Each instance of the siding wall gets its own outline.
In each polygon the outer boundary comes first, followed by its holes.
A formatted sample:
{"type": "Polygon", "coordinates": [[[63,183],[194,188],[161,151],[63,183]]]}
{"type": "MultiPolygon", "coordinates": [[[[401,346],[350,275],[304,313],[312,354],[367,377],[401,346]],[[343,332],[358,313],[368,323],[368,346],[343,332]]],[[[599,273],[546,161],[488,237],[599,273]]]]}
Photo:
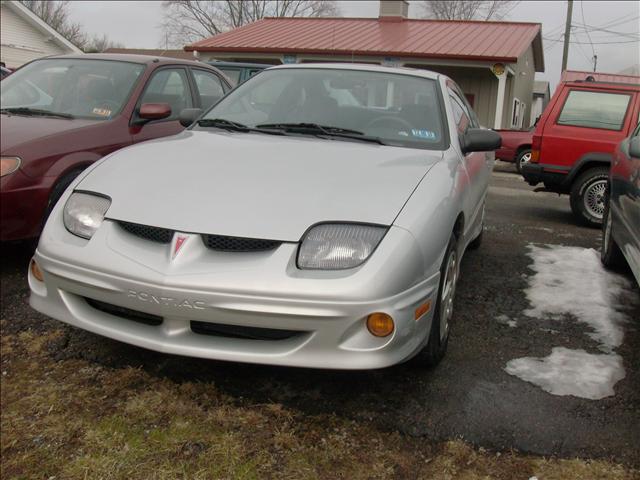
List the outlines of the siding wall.
{"type": "Polygon", "coordinates": [[[526,104],[526,109],[520,113],[524,119],[522,125],[523,128],[530,126],[530,115],[533,98],[533,88],[535,72],[532,47],[530,46],[525,53],[516,64],[510,64],[516,74],[512,78],[512,83],[511,90],[507,84],[508,89],[505,95],[505,104],[503,114],[502,128],[507,129],[511,127],[511,121],[513,113],[513,99],[517,98],[526,104]]]}
{"type": "Polygon", "coordinates": [[[478,116],[480,123],[484,126],[489,128],[493,127],[495,118],[496,100],[498,84],[498,80],[488,68],[473,68],[434,66],[406,65],[415,68],[426,68],[446,75],[456,82],[465,94],[474,96],[473,108],[478,116]]]}
{"type": "Polygon", "coordinates": [[[20,17],[9,7],[2,2],[0,5],[0,60],[4,62],[8,68],[16,68],[30,61],[44,56],[70,53],[68,50],[62,47],[55,42],[47,40],[47,35],[36,29],[20,17]]]}

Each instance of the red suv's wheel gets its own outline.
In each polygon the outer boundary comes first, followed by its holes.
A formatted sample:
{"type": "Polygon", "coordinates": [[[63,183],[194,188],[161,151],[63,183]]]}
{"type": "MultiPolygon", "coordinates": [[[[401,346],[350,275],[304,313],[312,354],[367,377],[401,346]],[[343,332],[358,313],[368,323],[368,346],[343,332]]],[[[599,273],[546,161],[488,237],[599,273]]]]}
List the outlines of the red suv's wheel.
{"type": "Polygon", "coordinates": [[[578,176],[578,177],[573,183],[570,195],[570,202],[573,213],[584,223],[589,226],[596,227],[601,227],[605,206],[605,197],[608,178],[608,168],[604,167],[595,167],[587,170],[578,176]]]}

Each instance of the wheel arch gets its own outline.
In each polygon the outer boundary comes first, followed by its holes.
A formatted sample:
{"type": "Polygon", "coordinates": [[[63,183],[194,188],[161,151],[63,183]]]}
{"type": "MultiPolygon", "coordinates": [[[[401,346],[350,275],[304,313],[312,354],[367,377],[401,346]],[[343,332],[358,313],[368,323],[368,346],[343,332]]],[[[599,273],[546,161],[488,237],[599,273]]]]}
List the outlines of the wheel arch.
{"type": "Polygon", "coordinates": [[[518,157],[523,150],[532,149],[532,145],[529,143],[527,144],[523,144],[518,146],[516,150],[516,158],[518,157]]]}
{"type": "Polygon", "coordinates": [[[590,168],[599,167],[609,167],[612,162],[612,154],[601,152],[591,152],[581,156],[579,160],[575,164],[567,176],[566,183],[569,185],[584,172],[590,168]]]}
{"type": "Polygon", "coordinates": [[[464,234],[465,220],[464,214],[461,210],[457,216],[455,221],[454,224],[452,232],[456,237],[459,241],[461,239],[464,234]]]}

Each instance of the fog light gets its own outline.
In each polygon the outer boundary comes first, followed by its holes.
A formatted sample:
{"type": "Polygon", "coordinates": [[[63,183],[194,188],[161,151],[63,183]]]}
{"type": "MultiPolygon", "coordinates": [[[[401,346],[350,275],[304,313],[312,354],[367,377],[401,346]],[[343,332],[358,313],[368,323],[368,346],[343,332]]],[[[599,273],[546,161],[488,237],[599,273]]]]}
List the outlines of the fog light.
{"type": "Polygon", "coordinates": [[[367,327],[370,333],[375,336],[380,337],[385,337],[389,335],[393,332],[394,328],[394,324],[393,320],[391,316],[385,313],[381,313],[377,312],[369,315],[367,319],[367,327]]]}
{"type": "Polygon", "coordinates": [[[44,280],[42,272],[39,267],[35,260],[32,259],[30,265],[30,270],[33,277],[37,280],[41,282],[45,281],[44,280]]]}

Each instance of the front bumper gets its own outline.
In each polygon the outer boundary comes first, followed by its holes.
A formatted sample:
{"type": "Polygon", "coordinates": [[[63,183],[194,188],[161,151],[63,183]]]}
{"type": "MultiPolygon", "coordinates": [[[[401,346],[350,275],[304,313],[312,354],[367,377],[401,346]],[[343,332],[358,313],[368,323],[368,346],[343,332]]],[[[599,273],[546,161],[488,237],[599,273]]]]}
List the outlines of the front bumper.
{"type": "Polygon", "coordinates": [[[440,276],[435,273],[398,291],[391,270],[387,278],[371,278],[371,272],[379,272],[382,264],[395,263],[400,272],[417,262],[412,251],[401,253],[390,247],[413,236],[401,229],[391,229],[369,262],[355,272],[309,272],[307,277],[289,269],[298,245],[285,243],[273,252],[258,255],[253,265],[236,263],[234,269],[224,262],[233,254],[218,253],[215,263],[217,272],[194,269],[207,252],[198,252],[203,246],[196,243],[184,254],[186,263],[171,267],[177,271],[150,269],[142,256],[126,257],[103,250],[102,261],[111,268],[90,267],[92,242],[99,244],[109,236],[111,246],[117,247],[123,233],[110,222],[105,222],[94,238],[82,248],[76,247],[77,258],[56,255],[62,249],[71,249],[73,245],[47,242],[46,233],[34,257],[44,274],[44,283],[36,280],[29,271],[32,307],[48,316],[103,336],[160,352],[203,358],[275,365],[338,369],[369,369],[386,367],[406,360],[419,351],[426,342],[431,323],[440,276]],[[274,340],[242,338],[201,333],[192,322],[214,323],[218,325],[289,331],[294,335],[274,340]],[[365,325],[366,317],[372,312],[385,312],[395,320],[395,331],[389,336],[381,339],[370,334],[365,325]],[[159,325],[148,325],[96,308],[92,300],[161,318],[159,325]],[[429,299],[433,308],[416,321],[414,317],[416,308],[429,299]],[[269,266],[288,264],[287,272],[269,266]]]}
{"type": "Polygon", "coordinates": [[[543,183],[546,189],[550,191],[564,192],[567,188],[568,172],[566,169],[550,165],[544,165],[530,162],[522,165],[521,173],[525,180],[529,185],[534,186],[539,183],[543,183]]]}

